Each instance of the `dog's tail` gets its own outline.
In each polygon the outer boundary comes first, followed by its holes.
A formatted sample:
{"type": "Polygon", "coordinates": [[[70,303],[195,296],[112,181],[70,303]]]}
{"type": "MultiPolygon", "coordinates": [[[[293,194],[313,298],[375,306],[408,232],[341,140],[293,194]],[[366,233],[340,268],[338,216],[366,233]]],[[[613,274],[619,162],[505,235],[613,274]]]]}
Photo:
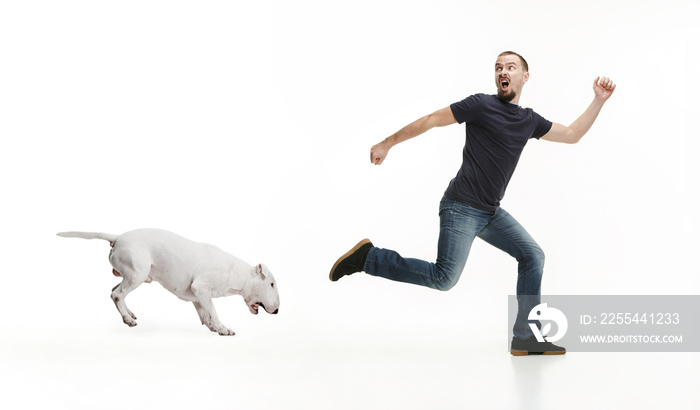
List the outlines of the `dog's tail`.
{"type": "Polygon", "coordinates": [[[118,235],[109,234],[96,232],[61,232],[56,235],[63,237],[70,237],[86,239],[99,239],[106,240],[113,244],[116,239],[117,239],[118,235]]]}

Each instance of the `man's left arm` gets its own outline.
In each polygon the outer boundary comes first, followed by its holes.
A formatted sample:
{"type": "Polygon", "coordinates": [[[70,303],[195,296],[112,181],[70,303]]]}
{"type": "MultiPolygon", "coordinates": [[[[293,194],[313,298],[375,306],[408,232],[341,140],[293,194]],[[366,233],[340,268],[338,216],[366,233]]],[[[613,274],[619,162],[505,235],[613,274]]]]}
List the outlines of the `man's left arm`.
{"type": "Polygon", "coordinates": [[[587,132],[593,124],[604,104],[613,93],[616,86],[611,79],[604,77],[603,78],[597,77],[593,87],[595,96],[593,101],[582,115],[568,127],[557,123],[553,123],[550,131],[540,138],[549,141],[573,144],[578,142],[587,132]]]}

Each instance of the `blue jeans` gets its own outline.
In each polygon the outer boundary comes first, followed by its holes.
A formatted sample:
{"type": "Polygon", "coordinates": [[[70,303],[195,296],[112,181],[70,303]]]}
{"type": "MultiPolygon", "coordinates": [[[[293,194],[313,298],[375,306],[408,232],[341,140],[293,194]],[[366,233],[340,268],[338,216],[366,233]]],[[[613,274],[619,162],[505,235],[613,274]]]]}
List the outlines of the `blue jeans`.
{"type": "Polygon", "coordinates": [[[396,281],[419,285],[445,291],[451,289],[457,282],[465,266],[473,242],[476,236],[513,256],[518,262],[517,294],[518,304],[518,313],[513,331],[516,337],[525,339],[533,335],[527,319],[530,310],[539,303],[544,261],[544,253],[527,231],[509,214],[500,207],[494,212],[476,209],[444,196],[440,204],[440,229],[437,259],[435,263],[403,257],[394,251],[375,247],[370,250],[363,269],[368,274],[396,281]]]}

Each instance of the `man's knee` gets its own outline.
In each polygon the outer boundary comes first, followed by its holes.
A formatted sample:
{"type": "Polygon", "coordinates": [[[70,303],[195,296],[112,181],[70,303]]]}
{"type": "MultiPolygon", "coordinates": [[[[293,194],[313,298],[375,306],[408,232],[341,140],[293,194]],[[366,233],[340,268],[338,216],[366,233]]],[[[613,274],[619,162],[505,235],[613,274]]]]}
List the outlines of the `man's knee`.
{"type": "Polygon", "coordinates": [[[528,248],[525,255],[523,259],[529,263],[541,269],[545,268],[544,267],[545,259],[545,255],[543,251],[539,246],[535,245],[528,248]]]}
{"type": "Polygon", "coordinates": [[[461,272],[457,273],[450,271],[439,271],[436,277],[433,282],[433,287],[438,290],[443,291],[448,291],[454,287],[457,283],[461,272]]]}

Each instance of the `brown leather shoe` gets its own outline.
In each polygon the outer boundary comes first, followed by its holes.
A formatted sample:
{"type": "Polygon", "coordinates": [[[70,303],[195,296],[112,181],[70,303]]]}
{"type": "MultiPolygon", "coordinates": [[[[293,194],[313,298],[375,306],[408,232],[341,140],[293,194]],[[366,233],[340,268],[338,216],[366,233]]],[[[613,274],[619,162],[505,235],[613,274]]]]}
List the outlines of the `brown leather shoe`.
{"type": "Polygon", "coordinates": [[[536,355],[562,355],[566,353],[566,349],[563,347],[557,346],[545,340],[545,342],[538,342],[536,337],[532,335],[529,339],[523,340],[513,337],[510,353],[515,356],[536,355]]]}
{"type": "Polygon", "coordinates": [[[353,248],[338,259],[333,266],[328,277],[332,281],[336,281],[347,275],[362,271],[369,251],[374,246],[369,239],[364,239],[356,244],[353,248]]]}

